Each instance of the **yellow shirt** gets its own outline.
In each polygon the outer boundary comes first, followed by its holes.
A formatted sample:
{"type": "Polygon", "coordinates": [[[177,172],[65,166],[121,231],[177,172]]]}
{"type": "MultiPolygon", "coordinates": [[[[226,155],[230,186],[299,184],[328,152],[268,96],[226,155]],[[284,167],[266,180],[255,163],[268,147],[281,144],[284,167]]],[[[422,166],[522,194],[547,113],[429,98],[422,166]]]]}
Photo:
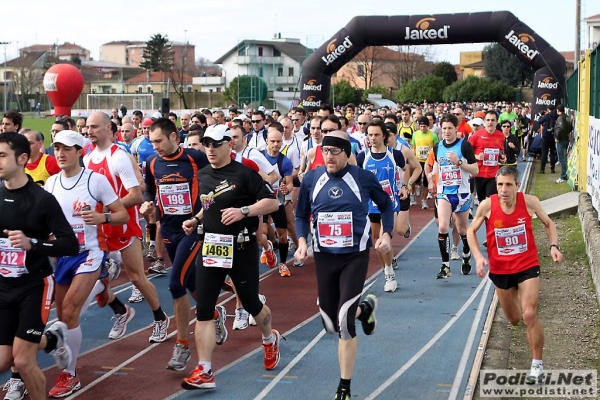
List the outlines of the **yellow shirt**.
{"type": "Polygon", "coordinates": [[[426,162],[429,152],[433,147],[439,140],[437,136],[433,131],[429,130],[426,132],[422,132],[421,130],[417,130],[412,136],[411,145],[414,150],[415,154],[420,162],[426,162]]]}

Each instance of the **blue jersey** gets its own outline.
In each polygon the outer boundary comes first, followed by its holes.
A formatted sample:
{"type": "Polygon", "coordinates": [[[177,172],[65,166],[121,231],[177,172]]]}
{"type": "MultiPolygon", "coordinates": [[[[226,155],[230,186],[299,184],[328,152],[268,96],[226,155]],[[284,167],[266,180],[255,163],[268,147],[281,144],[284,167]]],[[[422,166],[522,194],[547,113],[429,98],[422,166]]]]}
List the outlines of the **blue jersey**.
{"type": "Polygon", "coordinates": [[[331,253],[351,253],[365,250],[372,246],[370,223],[368,217],[368,200],[372,199],[378,206],[382,216],[383,229],[387,232],[393,232],[394,218],[392,204],[388,195],[382,188],[374,174],[352,165],[348,165],[341,170],[334,174],[328,173],[325,166],[318,167],[305,175],[301,184],[296,211],[296,225],[298,237],[308,237],[309,221],[312,214],[313,220],[313,229],[312,234],[314,251],[321,251],[331,253]]]}
{"type": "Polygon", "coordinates": [[[439,173],[437,187],[437,194],[466,194],[470,193],[470,186],[469,182],[470,174],[448,159],[448,152],[453,151],[458,157],[458,159],[466,163],[472,163],[471,156],[466,157],[464,147],[471,147],[470,143],[461,138],[456,140],[453,144],[449,145],[444,141],[439,142],[434,145],[434,150],[435,158],[439,165],[439,173]]]}
{"type": "Polygon", "coordinates": [[[293,166],[291,160],[285,156],[281,153],[274,157],[271,157],[265,148],[262,153],[270,164],[275,166],[276,164],[281,179],[273,183],[272,186],[275,196],[279,201],[280,205],[283,205],[285,202],[285,195],[283,195],[279,189],[280,183],[287,176],[292,176],[293,170],[293,166]]]}
{"type": "MultiPolygon", "coordinates": [[[[394,211],[399,213],[400,209],[400,201],[398,195],[399,190],[398,183],[396,179],[398,168],[404,167],[404,163],[399,166],[394,155],[400,156],[402,163],[404,160],[402,154],[395,153],[391,147],[387,147],[386,152],[382,158],[375,158],[371,150],[366,150],[362,167],[366,170],[374,174],[384,190],[389,196],[392,202],[394,211]]],[[[373,213],[377,214],[380,212],[376,204],[369,198],[369,213],[373,213]]]]}
{"type": "Polygon", "coordinates": [[[143,176],[145,176],[146,172],[146,162],[147,158],[155,154],[151,141],[142,135],[132,142],[130,147],[131,153],[135,156],[143,176]]]}

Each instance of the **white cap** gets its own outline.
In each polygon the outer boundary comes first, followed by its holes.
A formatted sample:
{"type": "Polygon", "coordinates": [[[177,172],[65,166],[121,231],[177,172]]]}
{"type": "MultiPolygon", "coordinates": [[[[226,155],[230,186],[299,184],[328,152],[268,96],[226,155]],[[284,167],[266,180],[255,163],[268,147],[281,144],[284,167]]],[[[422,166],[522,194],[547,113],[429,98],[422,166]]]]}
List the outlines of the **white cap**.
{"type": "Polygon", "coordinates": [[[154,112],[151,117],[153,119],[157,119],[162,118],[162,114],[159,112],[154,112]]]}
{"type": "Polygon", "coordinates": [[[259,106],[258,109],[260,111],[265,112],[266,110],[267,109],[263,106],[259,106]]]}
{"type": "Polygon", "coordinates": [[[66,146],[71,147],[76,145],[83,149],[84,145],[84,140],[83,136],[79,133],[71,130],[64,130],[57,133],[52,143],[60,143],[66,146]]]}
{"type": "Polygon", "coordinates": [[[478,117],[469,121],[469,125],[471,125],[471,127],[476,126],[474,125],[480,126],[484,125],[484,120],[478,117]]]}
{"type": "Polygon", "coordinates": [[[208,138],[212,139],[215,141],[220,141],[226,138],[231,140],[231,134],[230,130],[227,125],[221,124],[216,125],[212,125],[207,128],[203,136],[203,139],[208,138]]]}

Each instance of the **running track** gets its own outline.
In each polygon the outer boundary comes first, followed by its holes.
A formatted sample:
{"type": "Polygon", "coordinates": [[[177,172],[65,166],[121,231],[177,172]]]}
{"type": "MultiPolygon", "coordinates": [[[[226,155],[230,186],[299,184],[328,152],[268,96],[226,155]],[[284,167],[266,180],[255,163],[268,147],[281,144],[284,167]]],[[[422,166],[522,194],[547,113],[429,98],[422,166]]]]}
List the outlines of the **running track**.
{"type": "MultiPolygon", "coordinates": [[[[148,344],[152,318],[146,302],[134,304],[137,316],[130,322],[126,337],[112,342],[106,337],[112,324],[110,308],[100,309],[95,304],[90,307],[81,322],[84,338],[77,371],[84,387],[69,398],[97,400],[106,399],[185,399],[195,397],[227,399],[330,399],[334,395],[339,377],[337,357],[337,336],[325,334],[318,314],[314,264],[311,258],[302,268],[291,267],[292,277],[281,278],[276,271],[261,265],[261,289],[273,313],[273,326],[288,339],[280,341],[281,361],[275,370],[266,372],[262,366],[262,352],[259,329],[252,326],[242,331],[231,330],[235,301],[229,293],[223,293],[219,300],[227,308],[229,337],[224,346],[217,346],[213,358],[213,369],[216,373],[217,389],[212,391],[183,391],[180,386],[181,379],[188,375],[197,359],[193,342],[194,314],[190,311],[190,323],[192,358],[185,371],[178,372],[165,369],[175,342],[173,325],[169,330],[169,340],[161,344],[148,344]]],[[[409,240],[395,234],[393,242],[395,253],[400,254],[397,275],[399,289],[394,293],[383,293],[383,276],[376,255],[372,250],[366,289],[379,297],[378,328],[372,336],[365,336],[358,325],[359,347],[352,386],[353,397],[360,399],[452,399],[464,396],[467,381],[493,292],[488,280],[479,278],[474,274],[461,276],[459,261],[451,261],[453,276],[445,280],[434,279],[441,263],[432,209],[428,210],[412,207],[410,218],[413,234],[409,240]]],[[[172,317],[172,306],[166,277],[151,275],[152,282],[156,285],[163,307],[172,317]]],[[[47,386],[50,390],[58,373],[51,357],[41,352],[38,358],[47,378],[47,386]]],[[[124,272],[117,281],[116,294],[125,303],[131,291],[124,272]]],[[[0,374],[0,383],[9,379],[9,372],[0,374]]]]}

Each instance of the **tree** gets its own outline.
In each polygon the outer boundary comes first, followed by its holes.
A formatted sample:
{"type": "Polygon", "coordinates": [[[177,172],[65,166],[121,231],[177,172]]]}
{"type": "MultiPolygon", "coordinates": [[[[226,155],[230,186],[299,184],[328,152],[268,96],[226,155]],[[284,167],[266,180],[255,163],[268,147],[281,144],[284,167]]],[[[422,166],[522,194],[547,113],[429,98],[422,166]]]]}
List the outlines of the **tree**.
{"type": "Polygon", "coordinates": [[[443,78],[447,87],[449,85],[457,81],[457,75],[453,65],[450,63],[445,61],[436,64],[433,68],[432,73],[435,77],[436,76],[443,78]]]}
{"type": "Polygon", "coordinates": [[[341,80],[331,86],[330,98],[332,99],[332,103],[335,107],[335,105],[345,105],[356,101],[357,93],[355,88],[346,80],[341,80]]]}
{"type": "Polygon", "coordinates": [[[384,72],[390,79],[393,83],[395,88],[400,88],[403,83],[419,78],[430,73],[432,66],[431,60],[436,56],[432,46],[392,46],[387,48],[395,52],[393,59],[385,63],[384,68],[384,72]]]}
{"type": "Polygon", "coordinates": [[[376,86],[372,86],[368,89],[362,92],[361,100],[364,102],[368,102],[368,95],[371,94],[376,94],[385,95],[389,93],[389,89],[379,85],[376,86]]]}
{"type": "Polygon", "coordinates": [[[240,105],[245,104],[255,103],[259,105],[265,100],[267,96],[268,88],[264,80],[257,76],[242,75],[233,79],[229,85],[223,92],[223,100],[240,105]]]}
{"type": "Polygon", "coordinates": [[[497,43],[484,46],[484,66],[486,77],[493,81],[502,81],[512,86],[530,86],[533,84],[534,72],[533,68],[519,60],[516,55],[511,53],[500,44],[497,43]]]}
{"type": "Polygon", "coordinates": [[[148,42],[147,40],[143,53],[143,59],[140,65],[140,67],[152,72],[165,71],[171,71],[173,64],[173,50],[167,36],[163,36],[159,33],[152,36],[148,42]]]}
{"type": "Polygon", "coordinates": [[[367,47],[356,55],[349,64],[353,66],[353,70],[350,77],[355,85],[356,86],[367,90],[371,87],[375,80],[384,74],[384,64],[382,60],[386,59],[386,49],[380,46],[375,46],[371,47],[367,47]]]}
{"type": "Polygon", "coordinates": [[[75,54],[71,56],[71,62],[78,65],[79,66],[81,66],[82,62],[81,58],[80,58],[79,54],[75,54]]]}
{"type": "Polygon", "coordinates": [[[447,85],[442,77],[432,75],[428,75],[418,79],[407,82],[400,88],[397,97],[398,102],[405,103],[409,102],[420,103],[426,100],[429,102],[442,102],[444,89],[447,85]]]}
{"type": "Polygon", "coordinates": [[[446,88],[443,93],[443,99],[445,102],[466,101],[514,101],[516,93],[515,89],[507,83],[500,81],[493,81],[487,77],[483,78],[474,76],[470,76],[465,79],[454,83],[446,88]]]}
{"type": "Polygon", "coordinates": [[[199,57],[196,61],[196,65],[197,71],[198,76],[212,76],[213,71],[218,69],[220,71],[220,67],[208,59],[203,57],[199,57]]]}

